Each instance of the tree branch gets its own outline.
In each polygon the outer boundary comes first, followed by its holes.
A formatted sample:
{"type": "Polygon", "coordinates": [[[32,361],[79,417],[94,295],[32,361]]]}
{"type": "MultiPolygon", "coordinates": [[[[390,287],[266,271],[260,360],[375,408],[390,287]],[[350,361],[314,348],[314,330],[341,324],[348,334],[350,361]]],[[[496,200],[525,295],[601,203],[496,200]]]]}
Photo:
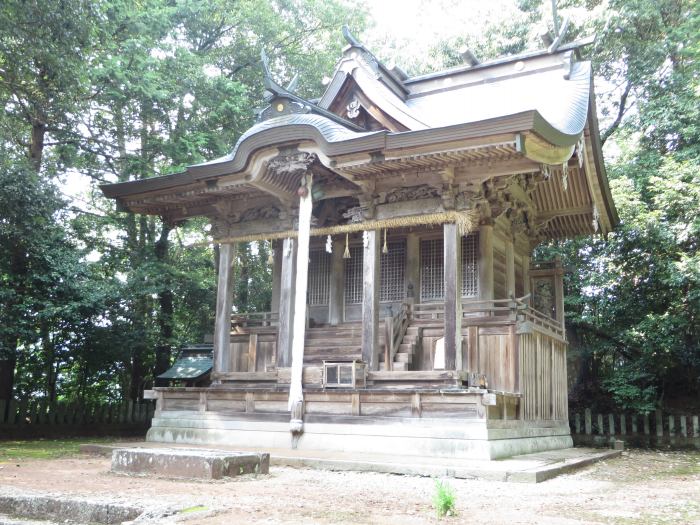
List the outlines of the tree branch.
{"type": "Polygon", "coordinates": [[[616,118],[607,130],[601,135],[601,145],[604,145],[607,139],[617,130],[621,123],[623,117],[627,110],[627,100],[632,88],[632,82],[630,79],[626,85],[624,90],[620,98],[618,112],[616,118]]]}

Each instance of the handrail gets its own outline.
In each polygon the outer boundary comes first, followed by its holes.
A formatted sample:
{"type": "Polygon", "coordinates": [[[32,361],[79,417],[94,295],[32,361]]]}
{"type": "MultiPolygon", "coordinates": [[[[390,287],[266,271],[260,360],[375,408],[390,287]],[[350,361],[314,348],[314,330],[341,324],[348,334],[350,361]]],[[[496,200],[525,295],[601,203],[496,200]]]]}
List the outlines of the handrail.
{"type": "MultiPolygon", "coordinates": [[[[561,322],[534,308],[530,305],[531,293],[519,298],[497,299],[484,300],[480,299],[470,299],[462,301],[462,316],[471,317],[475,314],[480,314],[491,317],[502,317],[511,315],[517,317],[552,333],[561,338],[565,338],[565,331],[561,322]]],[[[444,303],[424,303],[413,305],[413,318],[419,320],[439,320],[444,319],[444,303]]]]}
{"type": "Polygon", "coordinates": [[[394,316],[390,315],[385,318],[385,370],[392,370],[393,366],[393,360],[404,337],[409,324],[410,314],[410,306],[404,302],[398,314],[394,316]]]}
{"type": "Polygon", "coordinates": [[[277,312],[238,312],[232,314],[231,317],[232,327],[263,327],[278,325],[279,315],[277,312]]]}

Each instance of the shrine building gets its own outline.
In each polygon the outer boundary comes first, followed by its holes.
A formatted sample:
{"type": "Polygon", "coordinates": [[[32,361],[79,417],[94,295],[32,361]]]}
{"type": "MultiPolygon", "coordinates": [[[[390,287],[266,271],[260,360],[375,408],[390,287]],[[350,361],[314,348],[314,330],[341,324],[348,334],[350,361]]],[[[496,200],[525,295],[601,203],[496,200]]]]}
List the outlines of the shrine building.
{"type": "Polygon", "coordinates": [[[120,209],[176,222],[199,216],[210,219],[213,242],[218,244],[219,264],[213,362],[209,383],[154,388],[157,407],[148,439],[152,441],[487,459],[571,446],[567,401],[567,348],[561,263],[532,260],[533,249],[548,241],[586,235],[605,235],[619,222],[603,165],[590,62],[580,60],[578,49],[587,42],[552,44],[549,48],[481,63],[468,53],[463,66],[413,77],[380,61],[345,29],[348,44],[323,95],[313,102],[276,83],[265,66],[266,107],[228,155],[172,175],[101,186],[105,196],[116,199],[120,209]],[[233,312],[232,269],[238,242],[271,242],[274,254],[272,299],[270,312],[233,312]]]}

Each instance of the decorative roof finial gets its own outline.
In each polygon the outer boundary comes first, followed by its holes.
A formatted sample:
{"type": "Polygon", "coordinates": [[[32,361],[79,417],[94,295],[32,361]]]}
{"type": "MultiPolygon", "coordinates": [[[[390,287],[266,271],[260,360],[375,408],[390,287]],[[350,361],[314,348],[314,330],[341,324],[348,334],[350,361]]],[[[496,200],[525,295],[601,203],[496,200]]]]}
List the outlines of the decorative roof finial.
{"type": "Polygon", "coordinates": [[[349,26],[346,24],[347,25],[343,25],[342,30],[344,38],[345,38],[349,45],[356,47],[363,47],[361,43],[354,37],[350,31],[349,26]]]}

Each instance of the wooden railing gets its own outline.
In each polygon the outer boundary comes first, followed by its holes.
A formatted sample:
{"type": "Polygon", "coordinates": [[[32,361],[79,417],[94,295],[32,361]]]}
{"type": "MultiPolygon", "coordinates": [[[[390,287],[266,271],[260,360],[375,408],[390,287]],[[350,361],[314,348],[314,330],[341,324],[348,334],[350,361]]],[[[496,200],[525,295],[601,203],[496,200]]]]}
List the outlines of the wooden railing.
{"type": "Polygon", "coordinates": [[[404,337],[410,321],[411,313],[410,305],[403,303],[398,315],[385,317],[385,370],[392,370],[393,360],[404,337]]]}
{"type": "Polygon", "coordinates": [[[244,312],[240,313],[236,313],[231,315],[232,329],[239,327],[243,328],[256,327],[262,327],[277,326],[279,321],[279,314],[276,312],[244,312]]]}
{"type": "MultiPolygon", "coordinates": [[[[490,317],[502,320],[516,320],[529,322],[534,326],[563,340],[565,339],[565,332],[562,323],[535,309],[529,304],[530,294],[523,297],[518,298],[487,300],[478,300],[470,299],[462,301],[462,319],[490,317]]],[[[413,305],[412,312],[412,319],[420,321],[442,321],[444,317],[444,303],[423,303],[413,305]]]]}

